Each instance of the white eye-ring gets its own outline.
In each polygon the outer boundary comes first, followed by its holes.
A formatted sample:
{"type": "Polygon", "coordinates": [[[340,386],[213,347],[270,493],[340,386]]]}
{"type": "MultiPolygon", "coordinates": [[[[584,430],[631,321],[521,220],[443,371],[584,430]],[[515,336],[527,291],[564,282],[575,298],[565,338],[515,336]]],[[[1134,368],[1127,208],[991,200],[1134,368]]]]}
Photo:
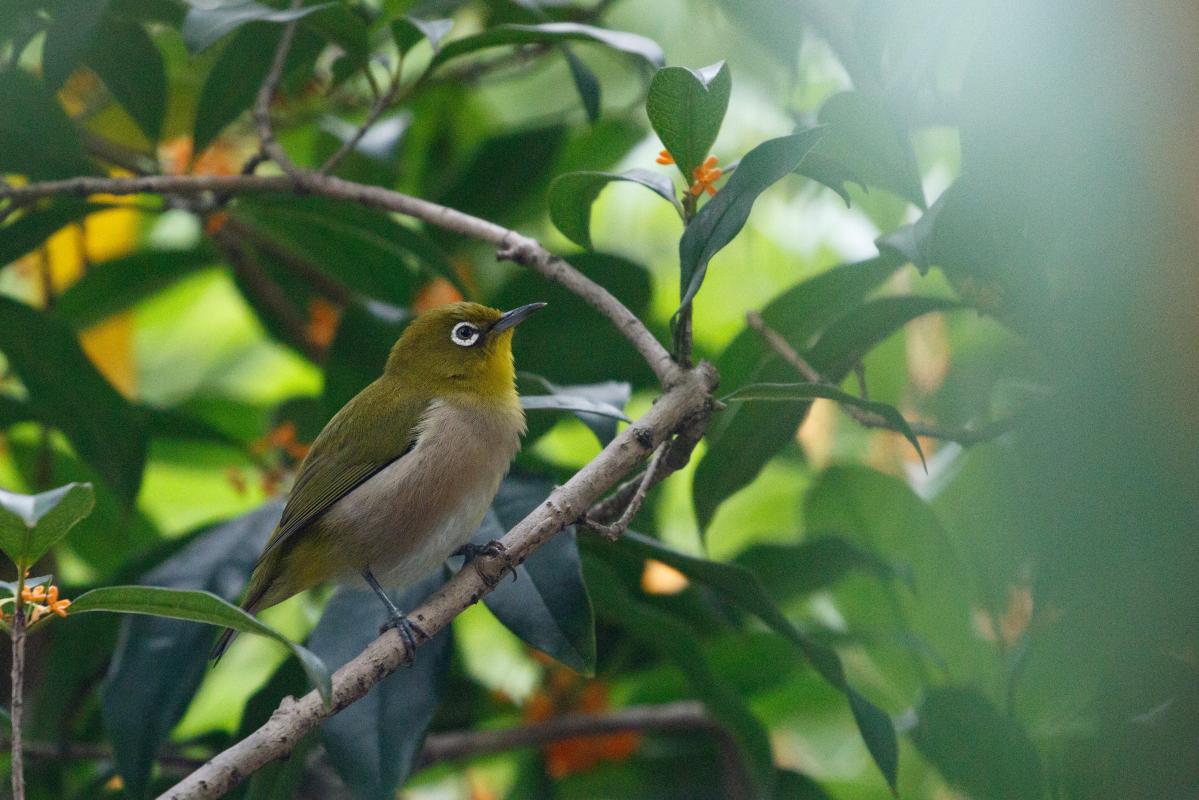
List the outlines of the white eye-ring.
{"type": "Polygon", "coordinates": [[[460,322],[454,326],[451,332],[451,341],[457,345],[464,347],[470,347],[478,341],[480,334],[479,330],[473,324],[466,322],[460,322]]]}

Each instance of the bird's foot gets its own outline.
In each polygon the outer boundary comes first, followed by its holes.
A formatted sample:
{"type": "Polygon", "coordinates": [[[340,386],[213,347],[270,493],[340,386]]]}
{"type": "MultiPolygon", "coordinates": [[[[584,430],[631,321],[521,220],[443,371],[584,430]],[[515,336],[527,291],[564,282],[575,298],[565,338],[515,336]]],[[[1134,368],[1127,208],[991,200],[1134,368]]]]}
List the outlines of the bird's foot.
{"type": "Polygon", "coordinates": [[[514,582],[518,577],[515,563],[504,544],[497,540],[493,540],[483,545],[467,543],[454,552],[454,555],[461,555],[464,559],[464,565],[473,563],[478,573],[490,590],[494,589],[503,578],[506,573],[511,572],[514,582]],[[484,569],[479,557],[495,558],[503,561],[504,565],[498,576],[493,578],[484,569]]]}
{"type": "Polygon", "coordinates": [[[420,634],[422,639],[427,640],[431,638],[428,633],[406,615],[397,611],[389,615],[389,620],[380,627],[379,633],[382,634],[391,629],[397,630],[405,646],[404,666],[411,666],[414,662],[417,643],[415,635],[420,634]]]}

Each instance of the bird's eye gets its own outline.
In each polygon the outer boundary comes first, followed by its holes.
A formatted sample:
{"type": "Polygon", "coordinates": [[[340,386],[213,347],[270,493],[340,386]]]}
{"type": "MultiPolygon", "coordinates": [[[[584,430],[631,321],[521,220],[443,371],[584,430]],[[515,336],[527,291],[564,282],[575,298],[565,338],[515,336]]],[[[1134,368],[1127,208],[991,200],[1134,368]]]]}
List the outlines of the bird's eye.
{"type": "Polygon", "coordinates": [[[451,334],[451,340],[459,346],[468,347],[476,343],[479,338],[479,330],[473,325],[467,322],[460,322],[453,327],[451,334]]]}

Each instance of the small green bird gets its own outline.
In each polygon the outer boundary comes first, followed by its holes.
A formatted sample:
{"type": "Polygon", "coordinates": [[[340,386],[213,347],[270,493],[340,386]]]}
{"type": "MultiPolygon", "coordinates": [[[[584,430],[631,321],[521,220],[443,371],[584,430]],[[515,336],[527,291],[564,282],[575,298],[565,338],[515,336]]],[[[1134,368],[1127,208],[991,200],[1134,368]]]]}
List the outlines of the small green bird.
{"type": "MultiPolygon", "coordinates": [[[[390,617],[387,627],[397,627],[412,654],[415,627],[387,596],[382,587],[404,588],[420,580],[456,552],[468,552],[467,545],[489,507],[525,432],[525,419],[516,390],[512,341],[513,327],[546,304],[537,302],[505,312],[474,303],[460,302],[427,311],[410,323],[390,352],[383,375],[350,400],[321,431],[303,460],[280,521],[256,564],[242,606],[253,614],[325,581],[366,582],[387,606],[390,617]]],[[[211,655],[220,658],[236,632],[225,630],[211,655]]]]}

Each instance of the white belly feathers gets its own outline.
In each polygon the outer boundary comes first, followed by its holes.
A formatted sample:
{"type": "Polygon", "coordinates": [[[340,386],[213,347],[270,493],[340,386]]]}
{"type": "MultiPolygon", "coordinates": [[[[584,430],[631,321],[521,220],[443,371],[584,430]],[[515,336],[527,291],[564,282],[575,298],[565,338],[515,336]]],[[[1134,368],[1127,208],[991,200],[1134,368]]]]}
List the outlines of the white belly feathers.
{"type": "MultiPolygon", "coordinates": [[[[402,589],[431,573],[458,548],[468,542],[482,520],[517,449],[525,422],[519,407],[498,409],[493,405],[435,401],[421,421],[415,447],[334,504],[323,516],[322,523],[351,549],[351,561],[368,567],[385,586],[402,589]]],[[[358,574],[339,576],[344,580],[358,580],[358,574]]]]}

